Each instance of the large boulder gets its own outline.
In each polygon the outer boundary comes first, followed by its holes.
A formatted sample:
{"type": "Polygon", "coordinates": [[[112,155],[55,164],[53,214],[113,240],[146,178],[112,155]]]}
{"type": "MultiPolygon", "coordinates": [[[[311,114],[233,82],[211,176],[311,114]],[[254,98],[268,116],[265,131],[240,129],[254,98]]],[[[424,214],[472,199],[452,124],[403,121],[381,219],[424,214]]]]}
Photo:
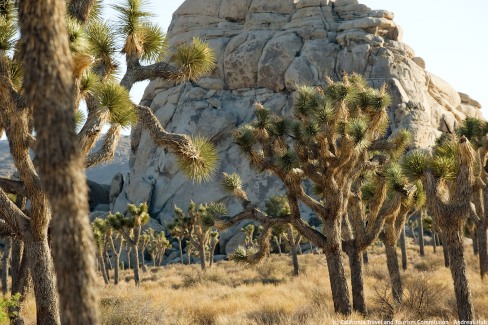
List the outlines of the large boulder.
{"type": "MultiPolygon", "coordinates": [[[[373,10],[355,0],[212,0],[187,0],[175,13],[168,32],[169,46],[191,41],[196,36],[205,39],[214,50],[217,64],[211,75],[198,81],[177,85],[157,79],[150,83],[141,102],[151,107],[167,131],[206,136],[214,142],[220,155],[220,172],[240,173],[250,200],[262,204],[265,199],[282,191],[282,184],[275,178],[252,171],[233,141],[232,131],[253,119],[253,103],[260,102],[279,114],[291,114],[294,95],[299,84],[320,85],[325,87],[324,78],[340,79],[345,72],[362,74],[372,86],[379,87],[385,82],[393,99],[389,107],[390,135],[403,127],[412,131],[414,142],[413,147],[430,147],[442,132],[451,132],[465,116],[481,116],[479,104],[467,95],[459,93],[445,81],[425,70],[427,62],[415,55],[415,51],[402,41],[402,31],[393,19],[393,13],[383,10],[373,10]]],[[[196,202],[218,201],[229,204],[231,214],[241,211],[238,202],[231,200],[220,188],[218,175],[211,183],[196,184],[186,179],[180,172],[173,156],[155,145],[145,130],[133,129],[132,134],[130,172],[118,197],[114,202],[115,210],[128,202],[139,203],[145,200],[150,200],[151,214],[165,224],[172,219],[174,205],[187,206],[191,199],[196,202]]],[[[226,241],[234,241],[230,233],[226,241]]]]}

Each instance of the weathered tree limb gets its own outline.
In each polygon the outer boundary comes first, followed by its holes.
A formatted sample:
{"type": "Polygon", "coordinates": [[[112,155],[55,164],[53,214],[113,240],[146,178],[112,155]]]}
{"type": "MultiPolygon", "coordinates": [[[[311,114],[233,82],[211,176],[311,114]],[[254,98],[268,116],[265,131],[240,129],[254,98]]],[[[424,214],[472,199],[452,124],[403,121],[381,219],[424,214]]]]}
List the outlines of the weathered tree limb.
{"type": "Polygon", "coordinates": [[[113,124],[109,129],[104,136],[103,141],[102,147],[96,152],[91,153],[86,157],[85,162],[85,168],[89,168],[99,164],[105,162],[112,160],[114,156],[115,151],[120,139],[121,126],[117,124],[113,124]]]}

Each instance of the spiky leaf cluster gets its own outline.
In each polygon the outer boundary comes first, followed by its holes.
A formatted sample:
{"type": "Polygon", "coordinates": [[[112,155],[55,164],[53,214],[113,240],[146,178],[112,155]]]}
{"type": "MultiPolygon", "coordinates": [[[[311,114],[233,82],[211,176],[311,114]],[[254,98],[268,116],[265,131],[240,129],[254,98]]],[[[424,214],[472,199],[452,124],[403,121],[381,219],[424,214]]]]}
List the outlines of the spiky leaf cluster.
{"type": "Polygon", "coordinates": [[[242,246],[238,246],[238,248],[232,253],[228,256],[229,259],[236,262],[237,263],[249,263],[250,261],[250,257],[255,254],[258,253],[258,248],[254,247],[249,247],[247,248],[242,246]]]}
{"type": "Polygon", "coordinates": [[[112,81],[103,82],[98,84],[95,95],[101,107],[106,107],[110,112],[110,123],[120,125],[124,128],[130,126],[137,121],[137,114],[128,92],[125,88],[116,82],[112,81]]]}
{"type": "Polygon", "coordinates": [[[181,171],[190,179],[197,182],[208,181],[213,175],[216,169],[218,162],[218,154],[216,149],[212,142],[210,142],[207,138],[198,136],[193,138],[184,146],[179,148],[176,156],[178,165],[181,171]]]}
{"type": "Polygon", "coordinates": [[[290,205],[286,196],[274,196],[265,201],[265,211],[267,215],[280,218],[289,216],[291,213],[290,205]]]}
{"type": "Polygon", "coordinates": [[[487,147],[486,135],[488,134],[488,122],[475,118],[469,117],[468,116],[456,130],[456,134],[459,136],[465,136],[476,148],[481,147],[487,147]]]}
{"type": "Polygon", "coordinates": [[[115,27],[105,22],[94,21],[87,26],[87,36],[89,47],[89,52],[95,59],[95,66],[102,67],[105,75],[109,75],[115,71],[117,67],[117,65],[114,57],[117,51],[117,36],[115,27]]]}
{"type": "Polygon", "coordinates": [[[6,0],[1,4],[0,13],[0,51],[4,51],[6,52],[12,50],[15,45],[16,41],[15,37],[17,33],[16,13],[15,8],[13,1],[6,0]]]}
{"type": "Polygon", "coordinates": [[[211,48],[199,38],[194,38],[191,43],[177,46],[174,52],[170,57],[170,61],[174,63],[180,70],[179,75],[173,77],[180,81],[194,80],[202,76],[210,73],[213,69],[215,65],[215,56],[211,48]]]}

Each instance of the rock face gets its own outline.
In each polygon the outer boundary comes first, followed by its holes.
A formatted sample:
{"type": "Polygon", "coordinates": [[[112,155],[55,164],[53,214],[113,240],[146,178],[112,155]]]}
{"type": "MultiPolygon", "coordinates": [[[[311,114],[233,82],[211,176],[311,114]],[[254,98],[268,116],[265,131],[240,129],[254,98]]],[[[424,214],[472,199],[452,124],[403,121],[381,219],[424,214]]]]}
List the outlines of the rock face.
{"type": "MultiPolygon", "coordinates": [[[[442,132],[451,132],[465,116],[481,117],[478,103],[464,94],[460,94],[442,79],[425,70],[426,64],[410,47],[402,42],[402,30],[394,21],[393,13],[383,10],[372,10],[354,0],[205,0],[186,0],[174,14],[168,33],[170,46],[190,41],[194,37],[200,37],[208,42],[215,52],[217,63],[212,75],[194,82],[176,85],[158,79],[151,82],[145,92],[142,103],[151,107],[165,128],[170,131],[207,136],[218,146],[221,160],[220,171],[240,173],[251,200],[262,203],[266,197],[277,194],[283,186],[276,179],[252,171],[233,143],[232,131],[253,119],[253,103],[260,102],[280,114],[290,114],[297,85],[325,85],[324,78],[340,79],[343,74],[356,72],[364,75],[371,85],[379,87],[386,82],[393,99],[389,111],[391,134],[400,128],[412,130],[415,147],[429,147],[442,132]]],[[[174,204],[185,209],[191,199],[197,202],[220,201],[230,204],[230,214],[239,211],[237,203],[229,200],[219,187],[219,177],[212,183],[198,185],[186,180],[180,173],[173,157],[155,146],[145,131],[133,130],[129,176],[114,206],[123,210],[127,202],[140,203],[149,200],[151,216],[167,221],[171,219],[174,204]]]]}

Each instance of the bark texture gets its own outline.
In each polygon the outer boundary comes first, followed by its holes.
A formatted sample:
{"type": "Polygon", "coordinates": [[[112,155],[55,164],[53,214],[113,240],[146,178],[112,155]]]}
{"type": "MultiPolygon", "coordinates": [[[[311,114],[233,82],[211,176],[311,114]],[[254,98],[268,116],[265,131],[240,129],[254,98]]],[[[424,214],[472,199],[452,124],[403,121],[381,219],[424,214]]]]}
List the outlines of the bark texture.
{"type": "Polygon", "coordinates": [[[360,252],[356,251],[348,255],[349,257],[349,261],[351,272],[351,285],[352,289],[353,309],[363,314],[367,314],[367,310],[364,295],[364,284],[362,268],[363,263],[363,259],[360,252]]]}
{"type": "Polygon", "coordinates": [[[396,303],[401,304],[403,299],[403,289],[400,272],[398,262],[396,247],[393,245],[385,245],[385,249],[387,260],[387,266],[390,278],[392,289],[392,296],[396,303]]]}
{"type": "MultiPolygon", "coordinates": [[[[36,155],[43,188],[48,197],[53,217],[52,226],[53,252],[56,257],[56,269],[61,302],[62,324],[98,324],[98,306],[95,293],[94,247],[88,218],[87,189],[83,166],[83,161],[77,146],[74,121],[75,88],[72,72],[72,63],[65,21],[65,2],[60,0],[42,0],[34,3],[25,0],[19,2],[19,20],[22,37],[21,44],[24,67],[24,89],[27,100],[33,104],[34,124],[37,136],[36,155]]],[[[39,251],[39,256],[47,259],[41,271],[52,272],[46,237],[38,245],[47,251],[39,251]]],[[[44,315],[38,313],[38,322],[59,323],[58,315],[54,312],[49,319],[43,319],[44,315]]],[[[39,273],[33,270],[32,275],[36,287],[49,285],[35,280],[39,273]]],[[[30,256],[37,256],[31,250],[33,245],[27,245],[27,251],[30,256]]],[[[50,299],[41,302],[36,292],[37,303],[43,305],[50,299]]],[[[55,301],[48,301],[53,304],[48,308],[57,308],[55,301]]]]}
{"type": "Polygon", "coordinates": [[[406,238],[405,231],[405,226],[403,226],[401,231],[400,238],[400,242],[402,261],[402,268],[404,271],[407,270],[408,266],[407,259],[406,238]]]}

